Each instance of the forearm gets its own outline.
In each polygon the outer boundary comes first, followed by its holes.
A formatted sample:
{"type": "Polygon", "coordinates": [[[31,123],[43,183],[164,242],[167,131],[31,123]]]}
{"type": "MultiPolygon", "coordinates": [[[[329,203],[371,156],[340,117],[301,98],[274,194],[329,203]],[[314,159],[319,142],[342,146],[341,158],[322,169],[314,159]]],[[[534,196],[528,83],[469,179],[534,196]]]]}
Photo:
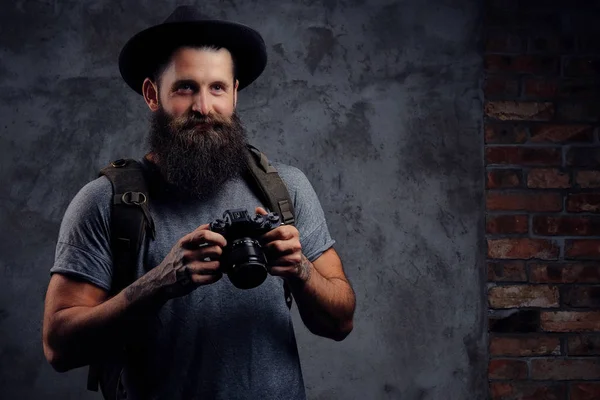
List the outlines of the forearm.
{"type": "Polygon", "coordinates": [[[143,277],[138,280],[113,297],[98,305],[90,307],[78,306],[56,311],[45,326],[45,347],[50,356],[51,363],[57,370],[64,371],[90,364],[96,357],[117,346],[124,341],[126,333],[132,329],[138,319],[157,309],[161,302],[158,292],[150,287],[143,277]]]}
{"type": "Polygon", "coordinates": [[[343,340],[351,331],[353,327],[353,316],[355,308],[355,295],[348,281],[341,278],[326,278],[314,267],[306,257],[302,256],[302,263],[307,275],[306,279],[290,280],[290,286],[298,307],[303,322],[312,333],[337,340],[343,340]]]}

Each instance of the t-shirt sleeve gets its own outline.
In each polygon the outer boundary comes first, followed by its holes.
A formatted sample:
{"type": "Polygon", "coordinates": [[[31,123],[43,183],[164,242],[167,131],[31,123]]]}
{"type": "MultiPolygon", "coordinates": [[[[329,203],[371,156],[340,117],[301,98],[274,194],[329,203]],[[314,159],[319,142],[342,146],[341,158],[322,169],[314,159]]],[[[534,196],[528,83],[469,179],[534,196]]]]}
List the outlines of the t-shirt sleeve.
{"type": "Polygon", "coordinates": [[[112,255],[110,245],[110,200],[112,193],[111,182],[105,177],[100,177],[88,183],[75,195],[64,214],[61,224],[56,249],[54,262],[49,274],[60,273],[84,280],[106,290],[110,290],[112,278],[112,255]]]}
{"type": "Polygon", "coordinates": [[[314,189],[304,173],[297,168],[283,164],[273,163],[273,165],[278,171],[287,186],[293,201],[296,220],[295,225],[299,232],[302,250],[307,259],[312,262],[321,256],[323,252],[332,247],[335,243],[330,234],[323,210],[317,195],[314,189]]]}

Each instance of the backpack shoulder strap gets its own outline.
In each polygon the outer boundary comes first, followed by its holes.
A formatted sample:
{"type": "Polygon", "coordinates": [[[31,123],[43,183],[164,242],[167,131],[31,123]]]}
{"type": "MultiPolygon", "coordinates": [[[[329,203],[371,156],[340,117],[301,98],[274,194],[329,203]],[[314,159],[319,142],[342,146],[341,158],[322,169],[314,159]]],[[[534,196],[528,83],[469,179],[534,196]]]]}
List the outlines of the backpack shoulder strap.
{"type": "MultiPolygon", "coordinates": [[[[135,280],[135,264],[141,246],[144,231],[148,229],[150,237],[155,238],[155,227],[148,208],[148,190],[141,164],[133,159],[118,159],[101,169],[99,176],[106,176],[110,181],[112,186],[111,219],[110,223],[111,235],[111,246],[113,262],[113,270],[111,294],[115,294],[135,280]]],[[[102,373],[100,364],[92,363],[89,369],[87,386],[89,390],[97,391],[101,372],[102,373]]]]}
{"type": "Polygon", "coordinates": [[[277,171],[270,163],[265,154],[261,152],[254,146],[248,144],[247,163],[250,174],[255,184],[259,188],[263,198],[267,203],[271,211],[279,213],[281,216],[284,224],[291,225],[295,225],[295,217],[293,204],[287,187],[279,175],[277,171]]]}
{"type": "MultiPolygon", "coordinates": [[[[295,225],[295,216],[293,202],[291,198],[287,187],[275,168],[271,165],[265,154],[252,145],[247,145],[247,164],[250,177],[254,184],[259,189],[263,199],[265,201],[272,212],[277,212],[282,218],[284,224],[291,225],[295,225]]],[[[284,292],[286,304],[290,309],[293,301],[290,287],[284,280],[284,292]]]]}
{"type": "Polygon", "coordinates": [[[148,205],[149,198],[147,186],[142,167],[138,161],[131,159],[120,159],[113,162],[101,170],[99,176],[104,175],[111,181],[113,192],[111,215],[111,246],[113,254],[114,271],[113,280],[113,291],[117,293],[134,280],[135,272],[132,266],[138,255],[144,230],[148,229],[152,239],[155,235],[154,224],[149,212],[148,205]]]}

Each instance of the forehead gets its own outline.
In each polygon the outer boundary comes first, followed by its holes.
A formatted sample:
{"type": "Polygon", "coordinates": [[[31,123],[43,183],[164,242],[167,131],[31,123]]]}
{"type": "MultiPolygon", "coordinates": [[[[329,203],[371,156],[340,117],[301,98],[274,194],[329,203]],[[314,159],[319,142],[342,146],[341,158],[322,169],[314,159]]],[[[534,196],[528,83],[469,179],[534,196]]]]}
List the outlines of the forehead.
{"type": "Polygon", "coordinates": [[[170,61],[163,74],[163,79],[231,79],[233,72],[233,62],[231,54],[227,49],[222,48],[218,50],[202,48],[183,47],[176,50],[173,54],[170,61]]]}

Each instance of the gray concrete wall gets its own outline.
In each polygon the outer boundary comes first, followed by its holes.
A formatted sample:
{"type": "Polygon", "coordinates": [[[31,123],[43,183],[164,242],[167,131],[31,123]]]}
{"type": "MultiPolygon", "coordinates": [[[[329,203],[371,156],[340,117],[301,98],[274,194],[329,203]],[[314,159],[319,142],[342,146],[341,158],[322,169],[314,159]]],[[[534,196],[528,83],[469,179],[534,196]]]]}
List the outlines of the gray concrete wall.
{"type": "MultiPolygon", "coordinates": [[[[487,362],[484,296],[482,116],[480,81],[482,75],[479,43],[480,3],[473,0],[377,0],[277,1],[198,1],[210,16],[234,19],[260,29],[267,43],[270,60],[264,76],[240,95],[240,112],[253,142],[274,159],[296,165],[308,175],[322,201],[336,245],[358,296],[355,329],[345,342],[337,343],[310,335],[294,312],[307,388],[310,399],[485,399],[487,362]]],[[[41,345],[43,302],[61,217],[71,197],[112,158],[142,156],[149,112],[142,99],[126,87],[119,76],[116,60],[121,47],[133,33],[163,20],[178,2],[74,1],[7,1],[0,12],[0,163],[2,184],[0,218],[0,391],[9,399],[92,399],[100,396],[85,391],[86,368],[59,375],[44,360],[41,345]]]]}

